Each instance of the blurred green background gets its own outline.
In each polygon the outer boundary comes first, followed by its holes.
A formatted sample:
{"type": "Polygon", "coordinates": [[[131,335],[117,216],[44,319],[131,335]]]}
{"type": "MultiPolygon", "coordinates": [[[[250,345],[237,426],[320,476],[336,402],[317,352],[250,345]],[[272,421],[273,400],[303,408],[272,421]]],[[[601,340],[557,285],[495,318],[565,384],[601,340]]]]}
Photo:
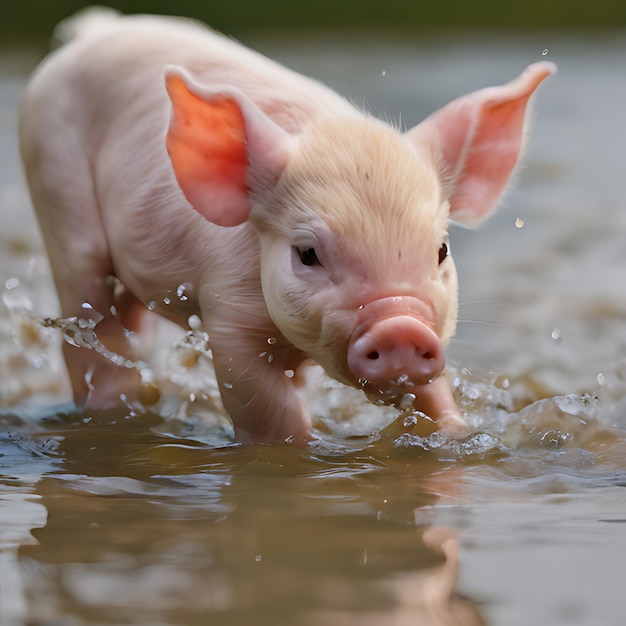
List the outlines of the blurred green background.
{"type": "MultiPolygon", "coordinates": [[[[198,18],[218,29],[235,35],[244,31],[273,29],[308,30],[359,28],[445,29],[454,28],[545,29],[600,28],[626,26],[626,0],[260,0],[112,0],[104,3],[126,13],[145,12],[185,15],[198,18]]],[[[9,44],[24,41],[46,41],[52,29],[57,22],[79,9],[94,3],[82,0],[2,0],[0,10],[0,43],[9,44]]]]}

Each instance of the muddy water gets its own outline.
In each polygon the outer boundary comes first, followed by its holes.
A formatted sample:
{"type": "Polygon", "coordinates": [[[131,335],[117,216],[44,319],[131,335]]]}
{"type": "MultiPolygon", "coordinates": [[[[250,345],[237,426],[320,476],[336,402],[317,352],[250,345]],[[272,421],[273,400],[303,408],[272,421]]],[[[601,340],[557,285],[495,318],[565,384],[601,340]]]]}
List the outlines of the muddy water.
{"type": "Polygon", "coordinates": [[[509,80],[527,63],[544,58],[559,63],[559,74],[540,90],[523,170],[498,215],[477,232],[453,230],[451,243],[461,275],[461,324],[450,354],[456,394],[471,426],[470,436],[458,441],[443,438],[422,421],[370,407],[358,394],[314,376],[307,391],[320,435],[308,448],[234,445],[216,406],[213,386],[206,384],[210,363],[200,338],[169,328],[151,368],[165,395],[153,411],[74,412],[69,403],[59,356],[60,331],[38,322],[58,312],[49,272],[21,178],[15,142],[15,107],[33,57],[4,54],[0,59],[0,618],[1,626],[104,624],[315,624],[326,625],[483,624],[622,624],[625,612],[626,508],[626,212],[622,192],[626,152],[626,38],[623,32],[593,36],[482,36],[445,38],[369,38],[327,41],[256,38],[256,47],[330,83],[351,98],[410,126],[450,99],[481,86],[509,80]],[[186,368],[188,351],[197,351],[197,369],[186,368]]]}

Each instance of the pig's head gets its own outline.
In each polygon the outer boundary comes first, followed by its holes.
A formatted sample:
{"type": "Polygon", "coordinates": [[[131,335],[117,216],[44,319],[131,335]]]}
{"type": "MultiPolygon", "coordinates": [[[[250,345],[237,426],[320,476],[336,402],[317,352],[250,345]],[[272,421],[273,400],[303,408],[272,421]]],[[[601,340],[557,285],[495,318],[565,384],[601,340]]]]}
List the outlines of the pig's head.
{"type": "Polygon", "coordinates": [[[230,227],[250,220],[260,236],[262,286],[269,314],[281,333],[296,347],[320,364],[328,374],[349,385],[362,387],[371,398],[395,404],[407,393],[414,393],[441,375],[445,367],[444,348],[455,330],[457,314],[457,278],[447,239],[449,220],[475,226],[490,214],[506,185],[520,153],[527,102],[538,85],[554,68],[550,63],[536,63],[509,85],[483,90],[457,99],[405,134],[373,118],[359,114],[323,117],[304,125],[298,135],[288,133],[262,113],[246,96],[230,88],[216,89],[199,86],[181,69],[171,68],[167,72],[168,91],[174,107],[167,145],[179,184],[192,206],[211,222],[230,227]]]}

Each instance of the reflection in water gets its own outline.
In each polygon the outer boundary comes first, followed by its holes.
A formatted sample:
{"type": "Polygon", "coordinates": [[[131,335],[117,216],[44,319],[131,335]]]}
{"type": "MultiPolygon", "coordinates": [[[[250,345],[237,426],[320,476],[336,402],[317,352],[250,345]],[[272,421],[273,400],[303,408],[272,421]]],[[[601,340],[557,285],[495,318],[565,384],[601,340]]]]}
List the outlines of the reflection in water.
{"type": "Polygon", "coordinates": [[[454,589],[459,571],[458,546],[457,541],[449,529],[434,527],[424,530],[423,542],[444,558],[443,563],[425,571],[404,573],[381,585],[394,601],[394,608],[387,611],[330,611],[314,612],[311,624],[331,624],[335,626],[349,625],[370,626],[386,625],[393,626],[482,626],[484,622],[475,604],[455,593],[454,589]]]}
{"type": "Polygon", "coordinates": [[[23,623],[23,619],[27,612],[27,602],[21,561],[19,555],[19,547],[36,543],[30,531],[45,526],[47,519],[47,510],[33,487],[42,474],[55,469],[56,459],[51,457],[32,440],[27,429],[23,429],[23,421],[14,416],[0,416],[0,624],[8,626],[17,626],[23,623]]]}
{"type": "Polygon", "coordinates": [[[11,626],[23,623],[28,611],[22,568],[18,552],[21,545],[27,545],[34,542],[30,532],[33,528],[38,528],[44,526],[46,522],[47,512],[44,506],[38,502],[38,496],[14,490],[6,489],[0,482],[0,624],[11,626]]]}
{"type": "Polygon", "coordinates": [[[18,575],[13,586],[27,602],[14,606],[21,623],[48,623],[74,619],[82,623],[203,623],[214,614],[222,624],[482,624],[476,608],[453,592],[459,567],[456,532],[432,526],[429,517],[438,498],[423,486],[448,465],[426,458],[413,464],[410,472],[402,448],[396,455],[392,437],[361,438],[348,445],[327,440],[304,450],[283,446],[229,446],[217,448],[173,432],[169,424],[153,414],[129,415],[125,412],[63,413],[34,421],[11,418],[12,438],[29,437],[31,449],[24,456],[35,453],[49,462],[48,472],[35,483],[41,510],[47,509],[47,525],[14,509],[28,538],[30,528],[36,542],[18,539],[22,546],[13,568],[18,575]]]}

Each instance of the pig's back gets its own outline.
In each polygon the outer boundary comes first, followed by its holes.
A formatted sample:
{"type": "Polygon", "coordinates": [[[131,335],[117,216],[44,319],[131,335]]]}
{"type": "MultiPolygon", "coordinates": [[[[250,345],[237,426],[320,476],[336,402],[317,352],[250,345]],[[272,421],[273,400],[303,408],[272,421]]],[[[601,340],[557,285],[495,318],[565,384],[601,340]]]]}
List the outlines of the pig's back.
{"type": "Polygon", "coordinates": [[[115,115],[139,97],[155,105],[169,109],[164,86],[163,72],[166,65],[184,66],[200,83],[233,86],[241,90],[277,123],[290,131],[295,131],[309,119],[321,116],[354,113],[353,107],[344,99],[323,84],[288,69],[252,50],[189,19],[147,15],[123,16],[109,10],[93,9],[68,20],[69,41],[42,66],[43,70],[48,63],[57,65],[55,81],[64,79],[88,92],[89,102],[97,105],[99,115],[115,115]]]}
{"type": "MultiPolygon", "coordinates": [[[[321,84],[293,72],[236,43],[184,18],[145,16],[124,17],[108,11],[68,21],[70,40],[45,60],[35,72],[22,100],[22,145],[25,161],[35,165],[54,159],[57,170],[71,171],[79,160],[87,163],[95,196],[92,209],[100,212],[116,274],[136,295],[147,301],[154,291],[175,286],[180,279],[199,281],[205,268],[215,266],[216,259],[243,245],[254,247],[248,225],[230,229],[216,228],[191,209],[176,183],[164,144],[171,109],[165,88],[164,66],[182,65],[200,82],[238,87],[280,125],[295,133],[307,119],[333,114],[351,114],[355,111],[345,100],[321,84]],[[159,267],[158,280],[153,272],[159,267]]],[[[85,198],[64,218],[79,224],[89,209],[85,198]]]]}

